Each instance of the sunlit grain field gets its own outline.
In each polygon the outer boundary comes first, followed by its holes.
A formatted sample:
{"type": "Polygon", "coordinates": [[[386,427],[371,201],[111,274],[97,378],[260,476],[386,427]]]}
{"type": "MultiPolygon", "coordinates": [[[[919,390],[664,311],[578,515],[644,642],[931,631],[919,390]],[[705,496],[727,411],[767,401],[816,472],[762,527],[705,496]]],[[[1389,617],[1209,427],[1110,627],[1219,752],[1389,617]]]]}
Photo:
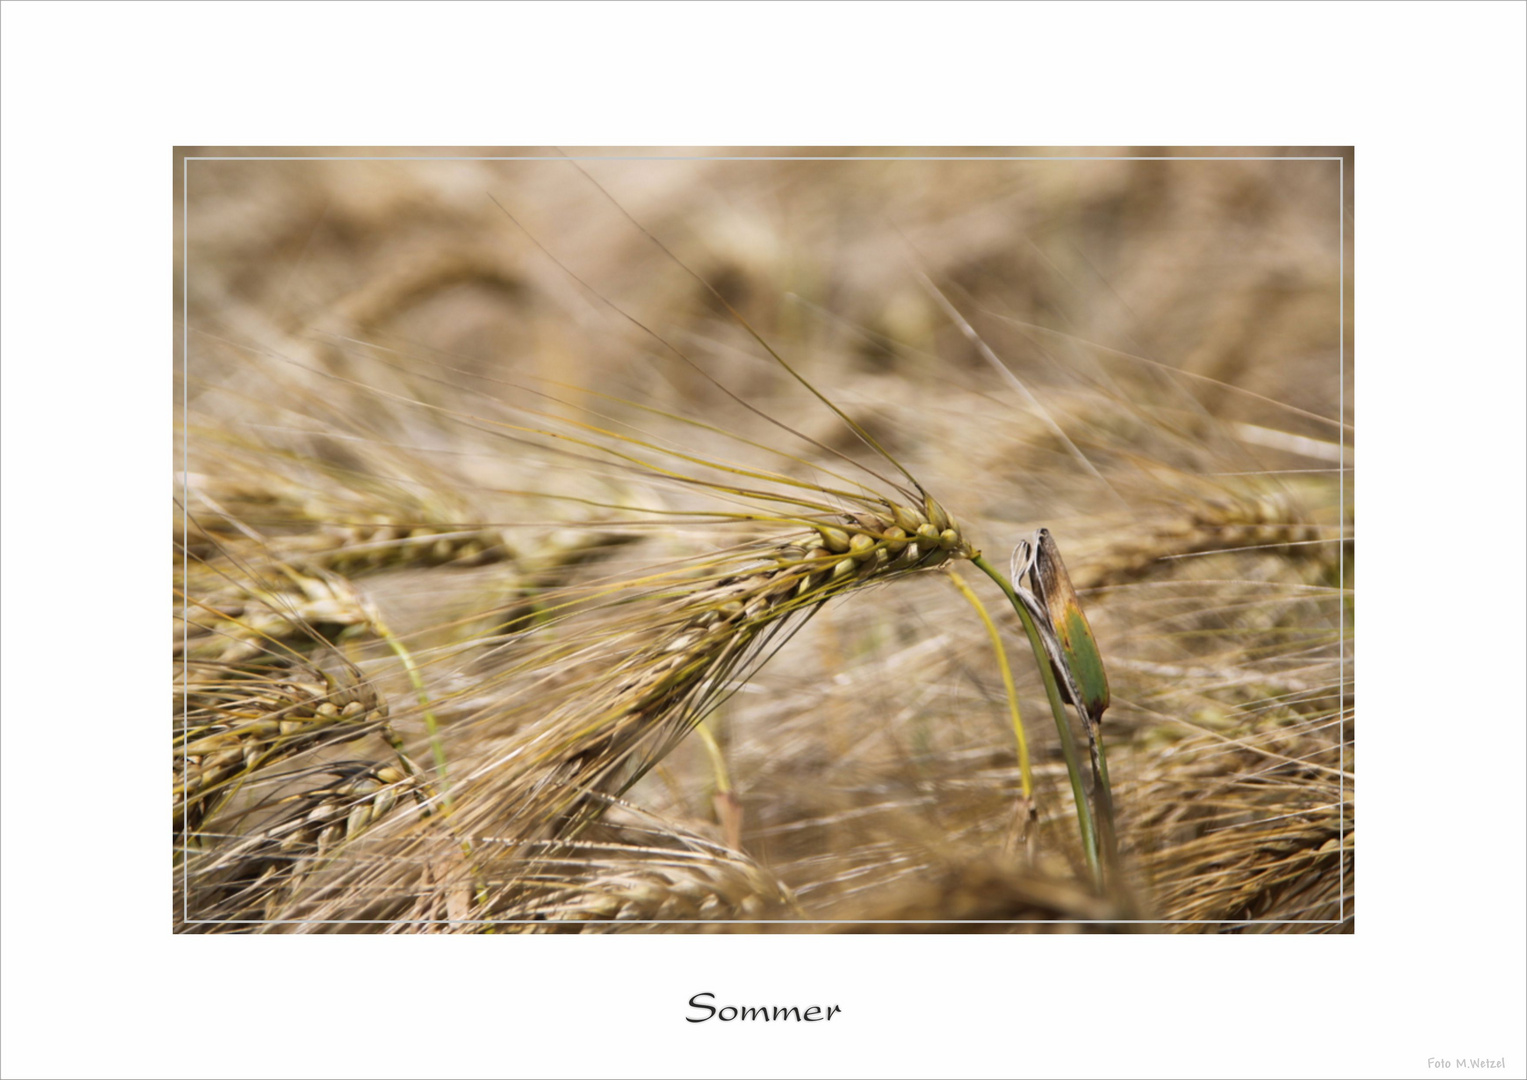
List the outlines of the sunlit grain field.
{"type": "Polygon", "coordinates": [[[696,159],[697,152],[432,152],[420,161],[196,150],[177,164],[177,363],[173,925],[183,932],[1349,931],[1354,927],[1352,450],[1349,217],[1352,165],[1335,151],[1248,151],[1246,160],[1107,151],[1097,157],[919,159],[909,152],[797,161],[784,151],[696,159]],[[998,566],[1039,525],[1057,538],[1106,662],[1113,701],[1102,722],[1118,819],[1118,872],[1099,888],[1079,841],[1072,791],[1034,656],[1002,594],[962,561],[977,550],[998,566]],[[948,515],[958,542],[830,573],[844,557],[819,529],[878,504],[937,520],[923,493],[948,515]],[[981,594],[1004,637],[1033,768],[1029,819],[1000,662],[951,572],[981,594]]]}

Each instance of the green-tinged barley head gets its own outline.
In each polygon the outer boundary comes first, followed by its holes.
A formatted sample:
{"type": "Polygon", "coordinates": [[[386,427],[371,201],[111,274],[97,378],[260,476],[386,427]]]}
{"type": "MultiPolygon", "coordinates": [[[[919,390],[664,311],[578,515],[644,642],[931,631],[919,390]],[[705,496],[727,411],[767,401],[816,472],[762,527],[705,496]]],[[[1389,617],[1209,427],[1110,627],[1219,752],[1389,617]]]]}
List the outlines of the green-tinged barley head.
{"type": "Polygon", "coordinates": [[[575,835],[604,805],[590,795],[622,792],[656,763],[704,716],[717,691],[749,662],[763,642],[795,616],[807,617],[825,602],[863,586],[972,556],[973,550],[945,511],[930,497],[920,509],[888,501],[829,520],[801,519],[813,532],[752,546],[738,570],[719,575],[675,597],[640,645],[611,667],[604,697],[572,703],[547,723],[539,754],[529,762],[527,772],[508,781],[511,790],[527,789],[514,808],[515,827],[545,835],[575,835]]]}
{"type": "Polygon", "coordinates": [[[1032,577],[1039,600],[1045,607],[1065,661],[1067,678],[1062,684],[1071,688],[1079,699],[1073,702],[1084,714],[1089,724],[1097,724],[1111,701],[1106,673],[1096,641],[1053,538],[1047,529],[1040,528],[1036,534],[1032,577]]]}

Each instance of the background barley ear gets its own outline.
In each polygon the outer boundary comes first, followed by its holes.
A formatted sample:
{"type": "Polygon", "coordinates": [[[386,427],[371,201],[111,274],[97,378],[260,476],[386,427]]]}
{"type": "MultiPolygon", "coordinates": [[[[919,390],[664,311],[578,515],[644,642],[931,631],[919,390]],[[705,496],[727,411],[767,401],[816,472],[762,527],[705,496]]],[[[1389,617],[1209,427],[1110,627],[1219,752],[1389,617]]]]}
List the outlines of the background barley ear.
{"type": "Polygon", "coordinates": [[[334,746],[376,733],[392,741],[398,738],[387,725],[387,705],[352,667],[338,665],[339,677],[310,662],[299,660],[262,670],[243,670],[225,665],[197,665],[194,678],[187,671],[185,704],[174,743],[176,837],[193,843],[205,820],[227,804],[255,772],[321,746],[334,746]]]}

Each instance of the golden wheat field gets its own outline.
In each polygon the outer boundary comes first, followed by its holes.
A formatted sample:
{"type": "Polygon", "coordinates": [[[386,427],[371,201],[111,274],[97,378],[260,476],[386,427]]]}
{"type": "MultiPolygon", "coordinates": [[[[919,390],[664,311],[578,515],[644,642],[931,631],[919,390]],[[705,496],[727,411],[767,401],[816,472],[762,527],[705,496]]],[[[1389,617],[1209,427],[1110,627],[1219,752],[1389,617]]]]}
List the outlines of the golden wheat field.
{"type": "Polygon", "coordinates": [[[1161,151],[192,151],[176,152],[177,321],[173,717],[173,927],[179,932],[1352,932],[1355,918],[1350,204],[1353,158],[1342,150],[1161,151]],[[1000,568],[1042,526],[1058,545],[1107,671],[1106,785],[1087,766],[1088,729],[1074,708],[1060,737],[1051,677],[1005,594],[972,561],[1000,568]],[[1078,821],[1082,790],[1103,833],[1101,867],[1078,821]]]}

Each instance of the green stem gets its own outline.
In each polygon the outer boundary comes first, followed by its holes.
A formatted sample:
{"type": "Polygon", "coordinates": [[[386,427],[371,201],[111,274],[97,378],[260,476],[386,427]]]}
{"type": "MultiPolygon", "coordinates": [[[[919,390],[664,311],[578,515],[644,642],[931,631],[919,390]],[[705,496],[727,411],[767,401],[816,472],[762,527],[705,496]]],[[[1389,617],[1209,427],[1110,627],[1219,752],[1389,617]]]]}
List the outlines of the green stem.
{"type": "Polygon", "coordinates": [[[442,805],[448,814],[452,807],[446,769],[446,758],[437,720],[433,713],[429,696],[421,675],[410,653],[401,642],[379,618],[373,615],[371,619],[374,629],[403,663],[418,697],[429,740],[439,782],[442,805]]]}
{"type": "Polygon", "coordinates": [[[1072,789],[1083,846],[1088,865],[1096,883],[1101,887],[1102,877],[1098,839],[1082,775],[1075,738],[1070,728],[1063,700],[1038,629],[1010,583],[978,553],[972,560],[974,565],[997,583],[1007,596],[1025,630],[1042,676],[1057,729],[1072,789]]]}
{"type": "Polygon", "coordinates": [[[1120,872],[1117,835],[1111,785],[1100,725],[1088,723],[1095,783],[1094,795],[1097,803],[1097,811],[1103,854],[1110,880],[1118,884],[1120,872]]]}
{"type": "Polygon", "coordinates": [[[1024,800],[1032,806],[1032,775],[1030,755],[1013,678],[998,629],[978,597],[952,567],[948,571],[952,582],[974,608],[986,627],[1003,680],[1008,700],[1011,721],[1015,737],[1020,771],[1021,788],[1024,800]]]}
{"type": "MultiPolygon", "coordinates": [[[[373,629],[384,640],[403,663],[418,697],[429,740],[439,782],[440,798],[447,831],[455,838],[454,830],[450,822],[453,806],[449,790],[446,766],[446,758],[437,720],[433,713],[429,696],[421,674],[410,652],[374,610],[368,613],[373,629]]],[[[473,881],[476,898],[480,906],[488,900],[486,886],[476,866],[470,842],[464,838],[457,838],[473,881]]]]}
{"type": "Polygon", "coordinates": [[[711,763],[718,792],[728,794],[732,791],[724,755],[718,742],[703,719],[695,727],[695,731],[705,747],[711,763]]]}

